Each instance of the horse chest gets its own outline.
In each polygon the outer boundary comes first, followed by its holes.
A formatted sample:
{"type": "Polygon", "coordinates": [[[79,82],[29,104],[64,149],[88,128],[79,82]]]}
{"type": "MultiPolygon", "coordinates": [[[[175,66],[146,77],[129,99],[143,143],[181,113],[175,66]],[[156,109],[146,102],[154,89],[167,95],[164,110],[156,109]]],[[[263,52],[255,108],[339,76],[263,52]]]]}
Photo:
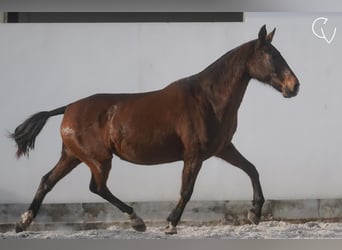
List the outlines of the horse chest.
{"type": "Polygon", "coordinates": [[[208,158],[210,157],[222,149],[225,145],[231,141],[234,133],[235,133],[237,125],[236,118],[232,116],[230,120],[222,122],[214,118],[214,117],[202,119],[201,121],[194,122],[194,127],[195,127],[193,136],[191,134],[191,140],[196,142],[191,145],[194,151],[199,150],[203,156],[203,158],[208,158]],[[196,149],[198,144],[200,148],[196,149]]]}

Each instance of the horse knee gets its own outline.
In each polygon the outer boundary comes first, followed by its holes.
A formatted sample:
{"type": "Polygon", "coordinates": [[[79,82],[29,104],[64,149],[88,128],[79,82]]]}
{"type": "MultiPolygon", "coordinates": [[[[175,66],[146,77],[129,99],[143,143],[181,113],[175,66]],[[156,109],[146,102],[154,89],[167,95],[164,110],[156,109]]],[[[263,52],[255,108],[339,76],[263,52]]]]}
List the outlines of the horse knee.
{"type": "Polygon", "coordinates": [[[193,192],[193,188],[189,189],[186,189],[181,191],[181,198],[184,202],[188,202],[189,201],[191,197],[193,192]]]}

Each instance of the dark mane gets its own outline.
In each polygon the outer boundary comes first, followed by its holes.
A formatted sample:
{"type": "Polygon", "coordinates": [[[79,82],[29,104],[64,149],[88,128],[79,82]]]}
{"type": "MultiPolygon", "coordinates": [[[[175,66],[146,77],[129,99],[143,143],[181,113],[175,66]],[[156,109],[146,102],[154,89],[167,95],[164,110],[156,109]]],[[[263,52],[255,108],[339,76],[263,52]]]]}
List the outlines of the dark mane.
{"type": "MultiPolygon", "coordinates": [[[[256,40],[252,40],[252,41],[245,43],[230,50],[223,55],[208,66],[202,71],[198,74],[209,72],[218,73],[218,71],[222,71],[222,69],[226,69],[227,68],[223,66],[225,65],[232,65],[230,64],[235,63],[236,63],[240,65],[245,63],[251,53],[253,53],[252,49],[252,45],[254,44],[256,40]]],[[[234,64],[234,68],[237,66],[234,64]]]]}

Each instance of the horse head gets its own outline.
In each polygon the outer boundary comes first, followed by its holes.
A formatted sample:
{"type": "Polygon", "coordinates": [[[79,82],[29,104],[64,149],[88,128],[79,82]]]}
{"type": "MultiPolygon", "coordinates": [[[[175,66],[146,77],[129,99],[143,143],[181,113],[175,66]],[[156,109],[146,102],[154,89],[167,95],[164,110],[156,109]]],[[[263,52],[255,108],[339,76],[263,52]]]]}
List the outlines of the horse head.
{"type": "Polygon", "coordinates": [[[288,98],[296,96],[299,90],[299,82],[296,76],[278,50],[271,44],[273,37],[275,33],[275,29],[267,35],[266,25],[261,27],[259,32],[258,37],[254,42],[254,50],[249,61],[248,66],[248,70],[250,77],[258,80],[262,82],[270,85],[283,94],[284,97],[288,98]]]}

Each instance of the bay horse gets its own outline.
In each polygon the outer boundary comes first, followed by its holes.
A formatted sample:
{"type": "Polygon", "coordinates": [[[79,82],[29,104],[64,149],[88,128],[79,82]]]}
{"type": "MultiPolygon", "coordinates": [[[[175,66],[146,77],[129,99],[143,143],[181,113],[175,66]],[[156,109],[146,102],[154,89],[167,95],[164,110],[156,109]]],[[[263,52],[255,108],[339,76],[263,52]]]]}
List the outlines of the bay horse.
{"type": "Polygon", "coordinates": [[[299,81],[280,53],[271,43],[276,29],[268,34],[265,25],[259,30],[258,37],[231,50],[199,73],[176,81],[160,90],[145,93],[127,94],[96,94],[51,111],[45,111],[34,114],[17,127],[11,136],[17,144],[17,157],[28,154],[35,145],[35,139],[45,124],[49,117],[64,114],[60,129],[62,140],[62,150],[60,159],[53,169],[43,177],[31,204],[15,227],[16,232],[25,231],[36,216],[45,196],[55,185],[60,180],[82,162],[89,166],[91,172],[90,191],[100,196],[128,215],[132,227],[138,231],[146,231],[145,222],[135,213],[133,208],[113,195],[106,184],[111,167],[111,162],[113,155],[135,164],[152,165],[180,161],[184,162],[180,194],[180,199],[167,218],[168,225],[165,230],[165,234],[177,234],[176,227],[181,218],[183,211],[193,192],[195,182],[203,162],[210,157],[215,156],[241,169],[250,177],[253,189],[253,205],[246,216],[254,224],[259,224],[264,198],[258,172],[253,164],[243,157],[232,143],[232,138],[237,128],[237,113],[250,79],[254,79],[272,86],[287,98],[296,96],[299,89],[299,81]]]}

